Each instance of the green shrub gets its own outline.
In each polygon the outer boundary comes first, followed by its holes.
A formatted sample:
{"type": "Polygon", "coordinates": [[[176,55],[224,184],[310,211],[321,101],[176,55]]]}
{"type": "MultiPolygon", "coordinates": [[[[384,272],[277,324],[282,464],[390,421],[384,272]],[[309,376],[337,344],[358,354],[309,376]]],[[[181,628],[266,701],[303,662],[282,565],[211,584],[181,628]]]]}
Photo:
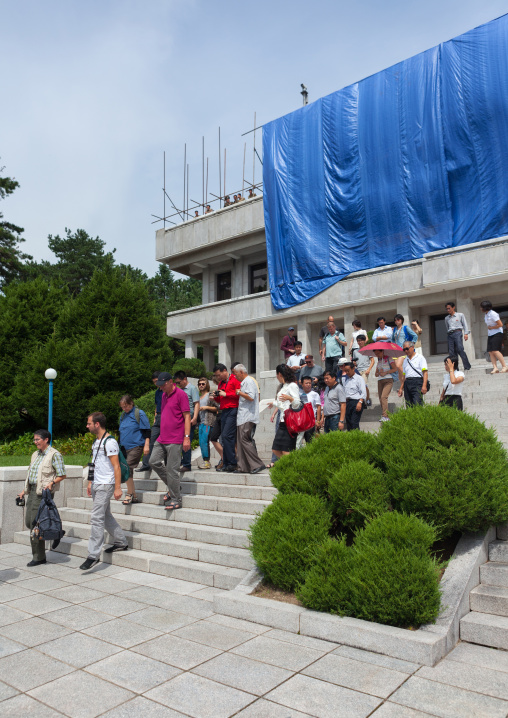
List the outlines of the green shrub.
{"type": "Polygon", "coordinates": [[[154,389],[144,394],[140,397],[135,400],[135,405],[145,413],[152,425],[155,417],[155,394],[156,390],[154,389]]]}
{"type": "Polygon", "coordinates": [[[300,449],[280,458],[270,472],[272,483],[283,494],[297,492],[327,497],[328,483],[331,475],[347,461],[363,459],[374,465],[380,465],[381,448],[376,435],[365,432],[334,432],[315,437],[311,443],[300,449]]]}
{"type": "Polygon", "coordinates": [[[346,545],[345,540],[342,536],[339,540],[329,538],[315,549],[315,561],[305,576],[305,583],[297,587],[296,594],[304,606],[319,611],[328,612],[339,615],[351,615],[349,577],[352,552],[346,545]]]}
{"type": "Polygon", "coordinates": [[[210,376],[210,375],[203,361],[196,358],[179,358],[174,364],[171,372],[173,375],[178,371],[184,371],[188,377],[198,378],[202,376],[210,376]]]}
{"type": "Polygon", "coordinates": [[[477,531],[508,520],[508,458],[505,450],[493,431],[472,415],[443,406],[428,405],[399,411],[383,426],[379,436],[385,458],[388,483],[394,507],[403,512],[417,514],[437,527],[441,537],[447,537],[455,531],[477,531]]]}
{"type": "Polygon", "coordinates": [[[424,556],[430,556],[429,552],[437,538],[437,532],[434,526],[415,516],[410,516],[394,511],[390,511],[383,514],[368,523],[364,529],[357,532],[354,543],[357,548],[372,545],[378,545],[384,542],[388,542],[400,551],[409,549],[424,556]]]}
{"type": "Polygon", "coordinates": [[[287,495],[279,494],[252,525],[250,531],[251,551],[257,565],[269,582],[282,589],[290,591],[305,580],[305,574],[315,558],[315,548],[327,538],[331,525],[331,515],[324,501],[318,498],[302,494],[293,494],[287,495]]]}
{"type": "Polygon", "coordinates": [[[390,498],[384,473],[364,460],[355,460],[344,464],[340,469],[332,474],[329,479],[328,490],[333,512],[343,525],[349,528],[355,528],[363,526],[366,519],[372,518],[387,511],[390,503],[390,498]]]}
{"type": "MultiPolygon", "coordinates": [[[[79,434],[75,437],[63,438],[55,438],[53,442],[53,446],[64,455],[88,454],[95,437],[88,433],[84,434],[79,434]]],[[[0,456],[16,456],[31,455],[36,448],[33,442],[33,432],[28,432],[19,437],[15,440],[0,445],[0,456]]]]}

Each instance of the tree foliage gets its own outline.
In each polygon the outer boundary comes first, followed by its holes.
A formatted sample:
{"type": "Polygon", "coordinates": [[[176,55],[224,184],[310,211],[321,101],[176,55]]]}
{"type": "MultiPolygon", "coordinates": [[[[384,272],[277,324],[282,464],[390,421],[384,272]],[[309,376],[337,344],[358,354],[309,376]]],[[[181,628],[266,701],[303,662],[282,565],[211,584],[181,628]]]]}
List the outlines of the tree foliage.
{"type": "MultiPolygon", "coordinates": [[[[11,281],[22,276],[24,271],[24,261],[33,259],[31,256],[22,252],[19,247],[20,243],[26,241],[21,236],[24,230],[23,228],[5,220],[3,213],[0,212],[0,285],[2,288],[11,281]]],[[[19,183],[14,179],[7,176],[0,176],[0,200],[3,200],[10,195],[19,187],[19,183]]],[[[4,167],[0,167],[0,173],[4,171],[4,167]]]]}

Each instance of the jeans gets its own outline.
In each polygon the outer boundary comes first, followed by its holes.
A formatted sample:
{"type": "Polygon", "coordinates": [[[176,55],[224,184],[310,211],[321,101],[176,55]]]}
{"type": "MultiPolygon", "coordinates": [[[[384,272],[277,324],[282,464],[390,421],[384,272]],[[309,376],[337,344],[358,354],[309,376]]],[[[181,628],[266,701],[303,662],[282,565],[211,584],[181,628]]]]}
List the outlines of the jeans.
{"type": "Polygon", "coordinates": [[[340,413],[335,415],[325,416],[324,429],[324,433],[329,433],[329,432],[338,430],[338,425],[340,417],[340,413]]]}
{"type": "Polygon", "coordinates": [[[150,459],[155,442],[158,438],[160,434],[160,414],[155,419],[151,429],[149,453],[143,457],[143,462],[140,468],[146,470],[150,470],[150,459]]]}
{"type": "Polygon", "coordinates": [[[362,403],[362,409],[359,411],[356,409],[358,401],[356,399],[352,399],[348,398],[346,402],[346,427],[348,431],[360,428],[360,422],[364,407],[362,403]]]}
{"type": "Polygon", "coordinates": [[[468,358],[463,345],[463,335],[462,330],[457,330],[448,334],[448,351],[450,355],[456,355],[461,357],[465,371],[471,369],[471,365],[468,358]]]}
{"type": "MultiPolygon", "coordinates": [[[[192,447],[189,450],[185,451],[182,450],[182,465],[186,468],[191,469],[191,465],[192,447]]],[[[192,443],[194,436],[194,431],[195,427],[191,424],[190,433],[190,442],[192,443]]]]}
{"type": "Polygon", "coordinates": [[[405,380],[403,388],[405,401],[407,406],[419,405],[423,405],[423,396],[421,392],[423,384],[423,378],[410,378],[405,380]]]}
{"type": "Polygon", "coordinates": [[[199,444],[203,461],[210,461],[210,454],[209,439],[211,428],[211,426],[200,423],[198,428],[199,444]]]}
{"type": "Polygon", "coordinates": [[[331,357],[326,357],[325,360],[325,371],[330,371],[334,376],[335,374],[336,376],[338,363],[341,357],[341,355],[337,356],[331,357]]]}
{"type": "Polygon", "coordinates": [[[92,483],[92,493],[93,503],[90,522],[91,526],[91,530],[88,545],[88,558],[99,559],[102,547],[104,543],[104,528],[112,536],[114,544],[123,546],[127,545],[127,539],[123,531],[113,516],[110,507],[110,503],[114,493],[115,484],[102,484],[92,483]]]}
{"type": "Polygon", "coordinates": [[[237,462],[235,453],[236,435],[236,429],[237,407],[224,409],[223,408],[221,421],[222,433],[221,433],[223,444],[223,461],[224,467],[229,466],[236,466],[237,462]]]}

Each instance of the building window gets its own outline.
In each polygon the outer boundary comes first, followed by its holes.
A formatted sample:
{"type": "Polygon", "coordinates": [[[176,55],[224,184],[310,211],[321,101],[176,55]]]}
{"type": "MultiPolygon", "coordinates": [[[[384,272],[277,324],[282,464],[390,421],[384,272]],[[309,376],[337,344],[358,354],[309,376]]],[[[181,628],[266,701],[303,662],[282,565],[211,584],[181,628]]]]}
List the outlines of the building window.
{"type": "Polygon", "coordinates": [[[249,342],[249,374],[256,374],[256,341],[253,342],[249,342]]]}
{"type": "Polygon", "coordinates": [[[249,276],[249,293],[257,293],[266,291],[268,287],[268,275],[266,262],[256,264],[249,267],[250,278],[249,276]]]}
{"type": "Polygon", "coordinates": [[[217,274],[217,301],[219,301],[231,299],[231,271],[217,274]]]}

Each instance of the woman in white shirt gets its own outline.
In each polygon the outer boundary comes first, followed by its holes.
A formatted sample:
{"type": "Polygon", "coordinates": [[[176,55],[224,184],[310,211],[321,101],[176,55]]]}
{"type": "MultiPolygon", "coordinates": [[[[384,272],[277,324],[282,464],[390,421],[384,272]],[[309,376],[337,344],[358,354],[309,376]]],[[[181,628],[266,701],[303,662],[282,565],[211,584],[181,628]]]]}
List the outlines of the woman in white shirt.
{"type": "Polygon", "coordinates": [[[464,372],[458,371],[458,357],[454,355],[449,355],[444,361],[446,371],[444,375],[443,388],[439,402],[462,411],[463,409],[462,392],[465,375],[464,372]]]}
{"type": "Polygon", "coordinates": [[[276,372],[277,380],[283,385],[277,394],[276,401],[267,406],[277,408],[279,411],[280,423],[273,442],[272,449],[273,453],[279,458],[283,455],[289,453],[296,448],[296,436],[292,437],[289,433],[285,424],[284,413],[290,406],[295,410],[300,408],[301,404],[300,393],[298,385],[294,380],[294,375],[290,368],[285,364],[281,364],[276,367],[276,372]]]}

